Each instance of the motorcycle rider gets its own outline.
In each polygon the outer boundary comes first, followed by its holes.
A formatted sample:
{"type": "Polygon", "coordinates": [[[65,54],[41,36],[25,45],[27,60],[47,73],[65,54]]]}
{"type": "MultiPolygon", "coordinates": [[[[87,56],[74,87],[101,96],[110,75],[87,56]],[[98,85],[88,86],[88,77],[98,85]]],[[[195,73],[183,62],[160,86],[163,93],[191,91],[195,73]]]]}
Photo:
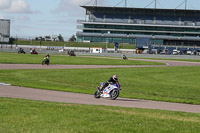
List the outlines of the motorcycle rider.
{"type": "Polygon", "coordinates": [[[24,53],[25,54],[24,48],[23,50],[20,46],[20,48],[18,52],[19,53],[24,53]]]}
{"type": "Polygon", "coordinates": [[[46,61],[49,62],[50,60],[50,55],[48,54],[47,53],[44,57],[44,59],[48,60],[46,61]]]}
{"type": "Polygon", "coordinates": [[[22,54],[24,51],[25,50],[21,48],[21,46],[19,50],[22,54]]]}
{"type": "Polygon", "coordinates": [[[123,54],[122,57],[123,59],[127,59],[126,55],[123,54]]]}
{"type": "Polygon", "coordinates": [[[104,86],[100,88],[100,92],[104,92],[103,91],[109,84],[113,84],[117,83],[119,87],[118,76],[116,75],[112,75],[114,76],[110,77],[109,81],[108,79],[107,82],[103,85],[104,86]]]}

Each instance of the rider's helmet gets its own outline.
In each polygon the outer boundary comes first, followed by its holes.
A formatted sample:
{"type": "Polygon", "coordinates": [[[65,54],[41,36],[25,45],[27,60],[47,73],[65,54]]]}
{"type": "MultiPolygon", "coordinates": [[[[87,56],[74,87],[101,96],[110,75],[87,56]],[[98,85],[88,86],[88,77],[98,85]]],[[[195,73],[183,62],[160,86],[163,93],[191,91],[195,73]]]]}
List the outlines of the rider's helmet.
{"type": "Polygon", "coordinates": [[[47,57],[50,57],[50,55],[48,54],[44,55],[47,57]]]}
{"type": "Polygon", "coordinates": [[[113,75],[113,77],[112,77],[114,81],[117,81],[118,79],[117,75],[113,75]]]}

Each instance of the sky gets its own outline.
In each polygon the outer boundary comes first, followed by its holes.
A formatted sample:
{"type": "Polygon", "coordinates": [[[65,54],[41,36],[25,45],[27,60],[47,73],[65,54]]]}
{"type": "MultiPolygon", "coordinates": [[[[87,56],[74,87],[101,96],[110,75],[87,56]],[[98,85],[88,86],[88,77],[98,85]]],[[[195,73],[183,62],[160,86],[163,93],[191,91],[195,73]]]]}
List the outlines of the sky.
{"type": "MultiPolygon", "coordinates": [[[[72,35],[76,35],[76,32],[79,31],[76,27],[77,27],[77,20],[85,20],[85,10],[79,6],[84,5],[94,5],[95,0],[0,0],[0,19],[11,19],[11,36],[14,37],[33,38],[41,36],[48,36],[57,35],[61,34],[65,40],[69,39],[72,35]]],[[[184,2],[184,0],[157,0],[157,8],[167,8],[174,9],[184,2]]],[[[148,8],[153,8],[155,4],[154,3],[150,4],[153,0],[127,0],[127,6],[130,7],[143,8],[149,5],[148,8]]],[[[117,6],[121,7],[125,5],[125,2],[122,0],[98,0],[98,5],[105,6],[113,6],[111,7],[117,6]]],[[[187,9],[196,9],[200,10],[200,0],[188,0],[187,9]]],[[[182,4],[178,9],[184,9],[186,5],[182,4]]]]}

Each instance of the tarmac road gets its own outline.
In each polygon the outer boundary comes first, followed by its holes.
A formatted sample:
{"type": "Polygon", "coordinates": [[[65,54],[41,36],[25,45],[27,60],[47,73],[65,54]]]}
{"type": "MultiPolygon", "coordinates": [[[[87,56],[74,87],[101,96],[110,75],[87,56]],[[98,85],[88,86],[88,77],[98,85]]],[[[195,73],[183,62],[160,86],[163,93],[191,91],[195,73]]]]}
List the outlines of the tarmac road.
{"type": "MultiPolygon", "coordinates": [[[[200,66],[200,62],[195,62],[177,61],[159,60],[141,59],[128,59],[131,60],[143,61],[158,62],[164,63],[167,65],[58,65],[50,64],[49,66],[45,65],[37,64],[0,64],[0,69],[79,69],[96,68],[119,68],[142,67],[161,67],[178,66],[200,66]]],[[[96,57],[99,58],[109,58],[107,57],[96,57]]],[[[113,59],[121,59],[119,58],[110,58],[113,59]]]]}
{"type": "MultiPolygon", "coordinates": [[[[165,110],[178,111],[196,113],[200,113],[200,105],[195,105],[185,104],[175,103],[163,102],[147,100],[131,99],[123,98],[119,98],[116,100],[111,100],[100,98],[102,99],[96,99],[91,95],[74,93],[45,90],[36,89],[21,87],[0,85],[0,97],[19,98],[35,100],[47,101],[56,102],[84,104],[99,105],[115,106],[128,107],[140,108],[155,109],[165,110]]],[[[107,66],[99,65],[55,65],[43,66],[39,64],[0,64],[0,69],[73,69],[94,68],[102,68],[123,67],[160,67],[181,66],[200,66],[200,63],[195,62],[175,61],[158,60],[138,59],[131,59],[134,60],[150,61],[157,62],[162,62],[168,64],[166,65],[155,65],[151,66],[147,65],[125,66],[121,66],[105,65],[107,66]]]]}
{"type": "Polygon", "coordinates": [[[155,109],[165,110],[176,111],[187,112],[196,113],[200,113],[200,105],[195,105],[185,104],[175,103],[163,102],[147,100],[132,99],[124,98],[119,98],[115,100],[111,100],[102,98],[98,99],[95,99],[93,95],[74,93],[64,92],[45,90],[35,89],[22,87],[10,86],[6,86],[0,85],[0,97],[19,98],[35,100],[46,101],[54,102],[71,103],[81,104],[94,105],[118,106],[123,107],[131,107],[138,108],[155,109]]]}

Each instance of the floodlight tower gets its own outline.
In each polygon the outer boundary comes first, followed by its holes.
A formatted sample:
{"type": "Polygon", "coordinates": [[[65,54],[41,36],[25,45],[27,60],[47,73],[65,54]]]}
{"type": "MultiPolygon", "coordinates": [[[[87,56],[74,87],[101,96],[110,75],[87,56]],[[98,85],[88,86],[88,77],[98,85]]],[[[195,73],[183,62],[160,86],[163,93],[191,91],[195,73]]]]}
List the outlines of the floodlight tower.
{"type": "Polygon", "coordinates": [[[187,0],[185,0],[185,11],[187,8],[187,0]]]}
{"type": "Polygon", "coordinates": [[[127,0],[125,0],[125,7],[127,7],[127,0]]]}
{"type": "Polygon", "coordinates": [[[155,10],[157,6],[157,0],[155,0],[155,10]]]}

